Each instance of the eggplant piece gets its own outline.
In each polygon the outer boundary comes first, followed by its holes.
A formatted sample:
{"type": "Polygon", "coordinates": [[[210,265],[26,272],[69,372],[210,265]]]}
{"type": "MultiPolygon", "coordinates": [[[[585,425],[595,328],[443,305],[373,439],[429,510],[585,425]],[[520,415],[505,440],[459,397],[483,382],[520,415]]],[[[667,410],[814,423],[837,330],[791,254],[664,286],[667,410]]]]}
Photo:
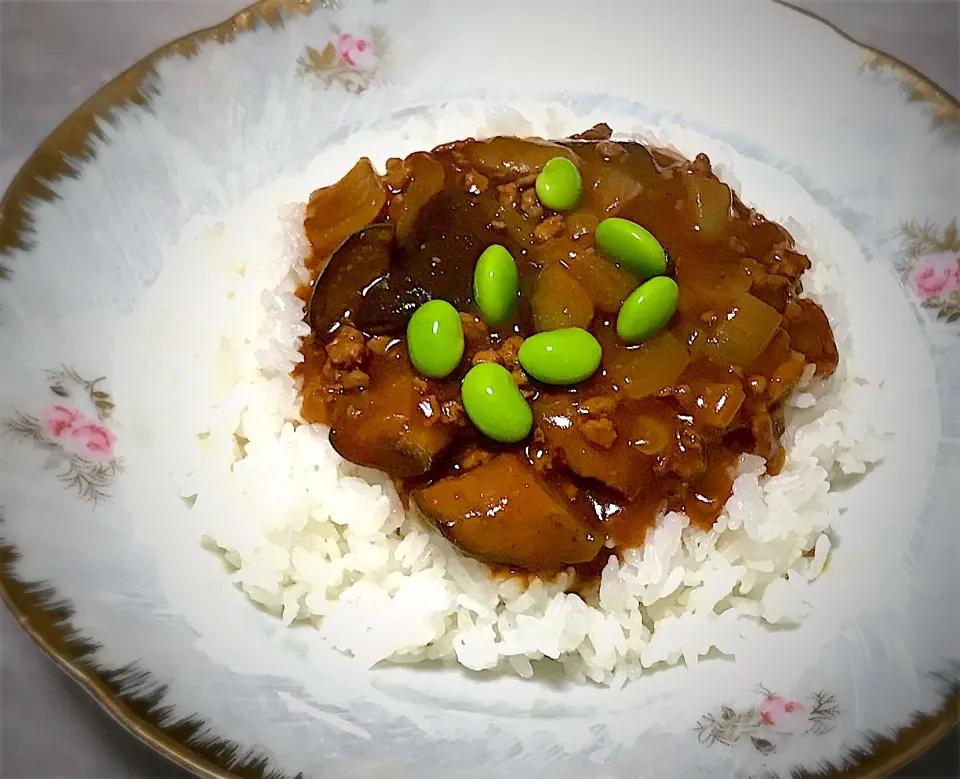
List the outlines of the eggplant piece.
{"type": "Polygon", "coordinates": [[[406,369],[387,376],[375,386],[364,391],[330,431],[329,439],[332,446],[342,457],[358,465],[379,469],[395,477],[406,478],[425,474],[453,441],[456,433],[456,427],[428,417],[424,411],[431,408],[426,395],[413,384],[414,375],[406,369]]]}
{"type": "Polygon", "coordinates": [[[389,221],[396,226],[398,240],[403,243],[407,242],[413,234],[417,217],[423,205],[444,188],[446,172],[442,163],[429,153],[417,152],[412,154],[403,161],[402,165],[409,178],[409,184],[403,192],[403,196],[393,198],[389,204],[388,213],[389,221]]]}
{"type": "Polygon", "coordinates": [[[389,275],[369,290],[369,294],[365,296],[357,316],[357,326],[366,333],[373,335],[400,335],[404,333],[408,321],[418,307],[432,298],[428,292],[405,278],[398,279],[389,275]]]}
{"type": "Polygon", "coordinates": [[[465,191],[445,189],[430,198],[419,211],[410,240],[401,244],[388,279],[374,288],[365,296],[357,321],[360,329],[373,334],[393,334],[402,332],[413,312],[422,304],[433,299],[442,299],[463,311],[471,304],[474,266],[482,253],[490,244],[502,242],[502,238],[489,226],[493,218],[492,202],[475,196],[465,191]]]}
{"type": "Polygon", "coordinates": [[[641,452],[633,446],[632,438],[622,424],[617,426],[615,440],[607,447],[593,444],[584,433],[584,424],[589,424],[588,417],[582,414],[577,398],[571,394],[557,395],[542,394],[533,404],[535,423],[544,436],[548,447],[552,452],[562,454],[563,461],[570,470],[581,477],[595,480],[631,499],[636,497],[653,481],[656,459],[641,452]]]}
{"type": "MultiPolygon", "coordinates": [[[[575,136],[559,143],[569,149],[578,157],[592,164],[607,164],[609,170],[618,169],[627,171],[636,182],[645,185],[653,181],[658,174],[657,163],[654,155],[660,150],[650,148],[639,142],[625,139],[585,139],[575,136]],[[623,154],[608,158],[602,153],[604,141],[615,144],[623,150],[623,154]]],[[[673,161],[683,161],[682,157],[676,156],[673,161]]]]}
{"type": "Polygon", "coordinates": [[[602,214],[607,217],[618,215],[622,208],[643,192],[644,188],[655,184],[659,175],[650,151],[639,142],[624,140],[581,141],[573,139],[563,143],[590,165],[584,167],[583,198],[580,206],[595,214],[602,214]],[[619,151],[611,152],[615,147],[619,147],[619,151]]]}
{"type": "Polygon", "coordinates": [[[580,516],[542,480],[526,460],[512,454],[502,454],[461,476],[444,478],[425,488],[414,492],[412,499],[426,519],[454,544],[467,554],[483,561],[517,566],[530,571],[555,571],[569,565],[587,562],[595,558],[602,548],[604,536],[594,522],[580,516]]]}
{"type": "Polygon", "coordinates": [[[366,295],[383,283],[389,271],[393,251],[395,228],[388,224],[376,224],[364,228],[350,235],[333,254],[314,286],[309,308],[309,321],[315,335],[327,335],[340,324],[354,320],[366,295]]]}
{"type": "Polygon", "coordinates": [[[791,347],[803,354],[807,362],[816,364],[816,376],[829,376],[835,371],[839,361],[839,355],[833,332],[824,310],[813,301],[805,298],[796,298],[797,307],[789,309],[789,314],[784,321],[790,337],[791,347]]]}
{"type": "Polygon", "coordinates": [[[475,141],[464,147],[464,152],[473,167],[496,183],[513,180],[542,171],[548,161],[558,156],[564,156],[576,163],[576,154],[570,149],[554,142],[537,139],[527,139],[508,136],[498,136],[485,140],[475,141]]]}

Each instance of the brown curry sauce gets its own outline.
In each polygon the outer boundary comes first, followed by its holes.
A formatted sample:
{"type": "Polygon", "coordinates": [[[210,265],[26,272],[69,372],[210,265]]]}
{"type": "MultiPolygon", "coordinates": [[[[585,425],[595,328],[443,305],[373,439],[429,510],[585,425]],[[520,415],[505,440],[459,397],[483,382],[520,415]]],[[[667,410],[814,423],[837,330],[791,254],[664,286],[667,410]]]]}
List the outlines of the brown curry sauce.
{"type": "Polygon", "coordinates": [[[609,554],[643,544],[645,532],[664,509],[683,510],[697,526],[710,527],[732,492],[732,469],[743,452],[765,457],[769,474],[782,468],[783,402],[812,365],[820,377],[834,372],[839,357],[828,320],[817,304],[799,297],[801,274],[811,265],[784,229],[744,206],[713,174],[706,155],[689,162],[669,152],[610,139],[609,128],[602,125],[561,144],[512,138],[457,142],[389,162],[382,177],[364,159],[339,183],[312,193],[305,222],[316,289],[302,289],[304,299],[316,295],[311,311],[314,333],[304,341],[296,375],[303,379],[302,418],[331,426],[331,443],[346,459],[391,473],[405,502],[413,499],[426,519],[468,554],[502,569],[550,574],[574,565],[582,582],[597,575],[609,554]],[[614,325],[619,305],[642,282],[595,252],[593,234],[599,221],[611,215],[636,221],[656,236],[668,254],[668,270],[680,287],[679,307],[666,329],[638,347],[620,343],[614,325]],[[534,410],[534,429],[528,440],[515,445],[496,444],[475,431],[460,403],[459,382],[472,364],[494,360],[508,368],[534,410]],[[516,359],[521,340],[537,331],[573,326],[588,328],[604,347],[601,367],[593,377],[575,387],[542,386],[525,375],[516,359]],[[467,349],[459,369],[442,381],[417,377],[404,349],[405,323],[417,306],[430,298],[445,298],[461,311],[467,349]],[[494,242],[509,248],[521,274],[521,299],[514,321],[493,332],[479,319],[471,298],[473,270],[481,251],[494,242]],[[581,171],[585,191],[575,211],[561,215],[542,208],[533,188],[537,172],[558,153],[572,157],[581,171]]]}

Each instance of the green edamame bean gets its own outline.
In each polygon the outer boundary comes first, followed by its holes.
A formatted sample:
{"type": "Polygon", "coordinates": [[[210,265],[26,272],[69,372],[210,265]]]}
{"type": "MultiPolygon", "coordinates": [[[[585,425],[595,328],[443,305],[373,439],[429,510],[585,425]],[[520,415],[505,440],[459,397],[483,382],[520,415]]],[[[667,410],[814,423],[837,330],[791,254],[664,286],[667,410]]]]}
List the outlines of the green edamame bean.
{"type": "Polygon", "coordinates": [[[515,261],[509,251],[503,245],[495,244],[485,249],[478,260],[474,275],[474,297],[483,319],[489,325],[495,327],[505,323],[510,317],[517,301],[519,289],[519,276],[515,261]]]}
{"type": "Polygon", "coordinates": [[[548,208],[558,211],[565,211],[574,209],[580,200],[582,189],[582,177],[575,164],[569,159],[565,157],[554,157],[548,161],[536,179],[535,188],[539,201],[548,208]]]}
{"type": "Polygon", "coordinates": [[[481,433],[494,440],[505,443],[515,443],[526,437],[531,430],[533,421],[532,410],[517,387],[509,371],[501,365],[494,363],[480,363],[472,368],[463,379],[461,390],[463,406],[469,418],[481,433]]]}
{"type": "Polygon", "coordinates": [[[578,383],[587,379],[597,370],[601,361],[602,349],[596,338],[584,329],[574,327],[540,333],[529,338],[521,345],[518,354],[519,363],[529,375],[542,382],[555,385],[568,385],[578,383]]]}
{"type": "Polygon", "coordinates": [[[407,345],[410,358],[416,370],[422,375],[432,378],[442,378],[453,372],[461,361],[464,350],[464,338],[461,320],[458,311],[449,303],[442,300],[431,300],[419,307],[410,318],[407,328],[407,345]]]}
{"type": "Polygon", "coordinates": [[[640,225],[625,219],[614,217],[605,219],[598,225],[595,235],[596,248],[603,255],[643,279],[648,279],[665,274],[666,258],[663,248],[654,236],[640,225]]]}
{"type": "Polygon", "coordinates": [[[650,338],[661,330],[669,321],[676,310],[679,296],[678,286],[674,280],[665,276],[657,276],[640,285],[622,304],[617,321],[617,334],[626,343],[638,343],[650,338]]]}

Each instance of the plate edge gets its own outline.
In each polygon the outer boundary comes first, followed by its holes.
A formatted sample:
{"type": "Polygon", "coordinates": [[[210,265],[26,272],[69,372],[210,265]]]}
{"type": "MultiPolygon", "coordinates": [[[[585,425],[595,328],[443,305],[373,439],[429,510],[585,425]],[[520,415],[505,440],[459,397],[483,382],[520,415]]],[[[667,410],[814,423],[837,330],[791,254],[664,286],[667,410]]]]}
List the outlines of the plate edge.
{"type": "MultiPolygon", "coordinates": [[[[115,720],[153,750],[204,779],[284,779],[261,759],[231,741],[190,744],[204,723],[194,720],[163,727],[160,722],[162,687],[142,696],[125,692],[142,673],[135,668],[99,669],[87,660],[97,646],[82,638],[70,623],[70,602],[42,583],[22,581],[13,572],[18,553],[0,537],[0,598],[32,640],[69,676],[81,685],[115,720]]],[[[18,170],[0,201],[0,259],[12,249],[28,249],[31,229],[27,205],[34,199],[50,200],[52,194],[43,181],[54,181],[71,174],[67,158],[89,159],[88,141],[99,135],[97,121],[128,104],[144,104],[148,97],[141,92],[161,59],[171,56],[190,56],[202,42],[226,43],[264,23],[274,27],[283,24],[283,18],[338,6],[337,0],[257,0],[221,23],[189,33],[153,51],[99,89],[52,131],[18,170]]],[[[835,779],[882,779],[923,754],[945,736],[960,721],[960,690],[954,689],[938,713],[919,717],[892,737],[876,739],[872,752],[856,756],[852,766],[834,775],[835,779]]],[[[805,15],[903,76],[925,85],[931,95],[960,117],[960,101],[919,71],[885,52],[863,44],[814,13],[781,0],[767,0],[790,12],[805,15]]],[[[800,779],[824,776],[805,772],[795,775],[800,779]]],[[[0,261],[0,281],[8,274],[0,261]]]]}

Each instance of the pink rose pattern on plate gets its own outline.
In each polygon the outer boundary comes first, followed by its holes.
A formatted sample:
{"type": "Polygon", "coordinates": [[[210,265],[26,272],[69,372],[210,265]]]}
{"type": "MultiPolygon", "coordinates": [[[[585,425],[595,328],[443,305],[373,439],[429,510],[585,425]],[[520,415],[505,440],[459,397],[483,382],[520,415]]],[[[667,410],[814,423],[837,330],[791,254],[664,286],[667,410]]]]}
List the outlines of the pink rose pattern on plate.
{"type": "Polygon", "coordinates": [[[789,733],[807,730],[807,715],[805,707],[799,702],[785,699],[778,695],[771,694],[766,697],[760,705],[760,714],[764,724],[781,733],[789,733]]]}
{"type": "Polygon", "coordinates": [[[922,299],[928,299],[932,297],[944,297],[949,296],[960,289],[960,256],[950,252],[938,252],[920,257],[911,272],[911,279],[916,292],[922,299]]]}
{"type": "Polygon", "coordinates": [[[82,499],[95,503],[110,497],[110,489],[118,475],[123,472],[122,459],[113,455],[116,437],[106,424],[114,405],[108,393],[98,388],[105,379],[86,380],[72,369],[64,366],[59,370],[48,372],[49,390],[60,402],[53,402],[37,416],[16,412],[14,419],[6,421],[4,425],[6,432],[22,440],[30,441],[43,450],[53,455],[48,466],[58,470],[58,478],[69,488],[75,490],[82,499]],[[79,406],[87,406],[92,413],[86,415],[79,406]]]}
{"type": "Polygon", "coordinates": [[[59,405],[55,405],[48,408],[40,418],[41,428],[48,439],[59,442],[64,451],[91,461],[102,461],[110,458],[116,437],[105,427],[96,421],[88,419],[74,409],[59,405]]]}
{"type": "Polygon", "coordinates": [[[45,433],[52,438],[60,438],[64,433],[72,428],[77,422],[84,418],[77,412],[64,406],[56,405],[48,409],[42,421],[42,426],[45,433]]]}
{"type": "Polygon", "coordinates": [[[298,61],[300,73],[315,77],[326,89],[337,85],[356,95],[367,90],[377,75],[385,55],[387,46],[386,34],[382,28],[373,26],[367,35],[343,32],[338,28],[332,27],[333,38],[320,49],[308,46],[298,61]]]}
{"type": "Polygon", "coordinates": [[[921,307],[934,312],[937,320],[950,324],[960,321],[960,233],[955,219],[945,228],[929,223],[921,225],[913,221],[904,223],[902,227],[905,259],[898,267],[905,283],[920,301],[921,307]]]}
{"type": "Polygon", "coordinates": [[[761,686],[758,690],[759,701],[758,705],[744,711],[737,711],[727,706],[721,706],[716,712],[704,715],[698,722],[695,730],[701,743],[710,746],[718,743],[728,747],[738,743],[747,743],[754,749],[764,755],[771,754],[797,738],[808,736],[824,735],[833,729],[834,721],[841,712],[834,696],[824,691],[818,692],[801,701],[787,698],[772,692],[761,686]]]}
{"type": "Polygon", "coordinates": [[[335,47],[341,59],[353,68],[364,70],[372,70],[376,65],[377,60],[373,50],[373,45],[370,41],[347,34],[340,34],[336,40],[335,47]]]}

